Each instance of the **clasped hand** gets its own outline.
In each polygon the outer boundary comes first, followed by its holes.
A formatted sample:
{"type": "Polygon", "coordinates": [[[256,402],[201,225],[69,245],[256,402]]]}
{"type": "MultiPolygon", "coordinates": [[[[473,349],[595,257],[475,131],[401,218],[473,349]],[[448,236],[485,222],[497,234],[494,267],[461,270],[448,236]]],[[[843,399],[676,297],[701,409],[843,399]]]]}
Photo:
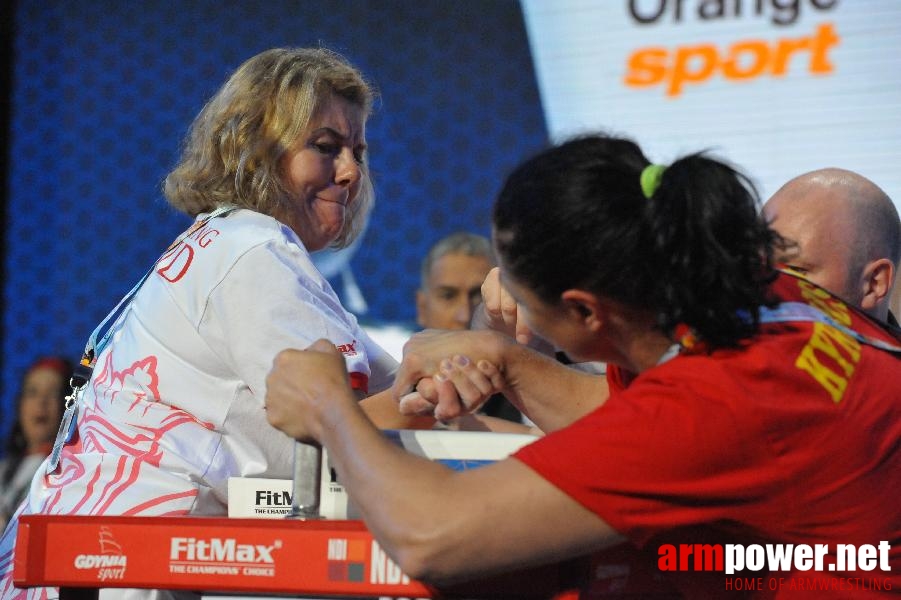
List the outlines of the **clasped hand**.
{"type": "MultiPolygon", "coordinates": [[[[399,405],[400,413],[407,415],[432,415],[439,420],[449,420],[474,411],[492,395],[504,389],[505,381],[498,359],[501,345],[510,339],[493,332],[452,332],[429,330],[413,336],[404,347],[404,358],[390,392],[399,405]]],[[[304,350],[286,349],[277,355],[267,379],[266,409],[269,423],[298,441],[320,442],[324,411],[333,403],[357,401],[350,387],[344,358],[331,342],[321,338],[304,350]]]]}
{"type": "Polygon", "coordinates": [[[398,400],[400,411],[404,414],[433,415],[436,419],[444,421],[473,412],[494,394],[502,391],[506,384],[502,373],[499,349],[504,342],[504,337],[490,331],[449,331],[427,330],[414,335],[404,346],[404,357],[392,388],[392,394],[398,400]]]}

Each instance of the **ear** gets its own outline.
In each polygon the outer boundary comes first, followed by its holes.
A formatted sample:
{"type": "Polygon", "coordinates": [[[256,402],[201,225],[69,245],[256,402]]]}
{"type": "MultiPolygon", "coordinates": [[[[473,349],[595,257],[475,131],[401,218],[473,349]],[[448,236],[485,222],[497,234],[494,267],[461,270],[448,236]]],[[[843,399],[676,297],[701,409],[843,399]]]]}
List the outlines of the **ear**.
{"type": "Polygon", "coordinates": [[[883,303],[889,302],[888,296],[891,290],[894,276],[894,265],[888,258],[882,258],[870,262],[864,267],[861,281],[863,294],[861,300],[861,307],[866,311],[870,311],[883,303]]]}
{"type": "Polygon", "coordinates": [[[425,318],[426,306],[426,294],[421,290],[416,290],[416,307],[417,315],[416,320],[417,324],[421,327],[425,327],[424,322],[425,318]]]}
{"type": "Polygon", "coordinates": [[[606,313],[604,305],[596,295],[588,291],[577,289],[570,289],[565,291],[561,295],[562,304],[567,315],[575,320],[579,321],[589,330],[594,332],[600,329],[606,321],[606,313]]]}

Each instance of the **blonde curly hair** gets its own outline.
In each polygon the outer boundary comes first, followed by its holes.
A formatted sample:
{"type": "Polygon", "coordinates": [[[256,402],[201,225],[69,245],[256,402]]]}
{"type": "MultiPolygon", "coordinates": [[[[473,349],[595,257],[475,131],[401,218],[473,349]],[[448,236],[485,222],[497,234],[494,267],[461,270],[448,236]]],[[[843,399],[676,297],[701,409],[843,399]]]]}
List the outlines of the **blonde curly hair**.
{"type": "MultiPolygon", "coordinates": [[[[180,162],[167,176],[163,185],[164,195],[173,207],[193,217],[222,205],[234,205],[269,215],[275,215],[290,196],[279,168],[280,160],[302,134],[321,105],[334,95],[362,108],[367,118],[371,112],[376,92],[359,71],[338,53],[322,48],[278,48],[265,51],[244,62],[207,103],[192,123],[184,142],[180,162]]],[[[364,156],[361,168],[362,182],[357,200],[350,206],[343,230],[330,246],[340,248],[350,245],[359,234],[374,200],[374,192],[368,168],[368,156],[364,156]]]]}

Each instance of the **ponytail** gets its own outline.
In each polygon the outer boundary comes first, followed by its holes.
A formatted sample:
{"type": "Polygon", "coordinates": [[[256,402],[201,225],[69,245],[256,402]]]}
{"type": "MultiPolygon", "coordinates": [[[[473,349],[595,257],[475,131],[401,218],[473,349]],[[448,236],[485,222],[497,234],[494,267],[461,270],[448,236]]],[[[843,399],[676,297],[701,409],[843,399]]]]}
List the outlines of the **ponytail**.
{"type": "Polygon", "coordinates": [[[521,165],[507,178],[494,209],[495,243],[505,268],[544,301],[556,305],[565,289],[580,288],[656,315],[659,328],[672,337],[677,327],[687,327],[710,348],[736,345],[757,330],[760,306],[770,304],[767,289],[776,272],[771,267],[775,236],[758,213],[759,198],[750,180],[730,166],[699,154],[685,157],[662,169],[652,166],[638,146],[629,140],[600,136],[586,136],[549,149],[521,165]]]}
{"type": "Polygon", "coordinates": [[[669,333],[684,323],[710,347],[731,346],[754,333],[759,325],[759,306],[771,304],[767,291],[769,282],[776,276],[772,266],[772,246],[776,237],[759,215],[759,197],[753,184],[748,178],[728,165],[699,153],[679,159],[666,169],[655,192],[647,204],[646,222],[654,247],[659,277],[655,293],[659,327],[669,333]]]}

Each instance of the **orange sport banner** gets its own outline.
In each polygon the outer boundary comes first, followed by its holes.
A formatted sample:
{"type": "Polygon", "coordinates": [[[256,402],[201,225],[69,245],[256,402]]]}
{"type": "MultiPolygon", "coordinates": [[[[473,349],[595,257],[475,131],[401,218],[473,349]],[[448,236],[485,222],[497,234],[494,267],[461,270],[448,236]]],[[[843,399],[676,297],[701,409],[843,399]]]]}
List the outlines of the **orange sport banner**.
{"type": "Polygon", "coordinates": [[[666,164],[682,154],[707,149],[741,167],[755,179],[765,200],[790,178],[818,168],[839,167],[859,172],[881,186],[897,204],[901,202],[901,170],[895,167],[901,146],[901,69],[896,58],[901,52],[901,2],[891,0],[553,0],[521,0],[544,113],[551,138],[558,140],[583,132],[598,130],[635,138],[655,162],[666,164]]]}

